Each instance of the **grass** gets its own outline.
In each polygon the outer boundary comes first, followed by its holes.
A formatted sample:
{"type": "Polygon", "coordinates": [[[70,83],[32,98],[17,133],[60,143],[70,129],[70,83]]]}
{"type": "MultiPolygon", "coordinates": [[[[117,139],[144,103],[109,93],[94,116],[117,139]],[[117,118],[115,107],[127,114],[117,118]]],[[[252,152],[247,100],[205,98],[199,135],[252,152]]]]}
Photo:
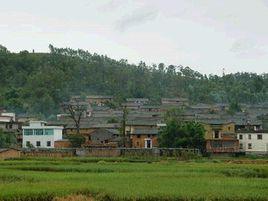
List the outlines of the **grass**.
{"type": "Polygon", "coordinates": [[[229,161],[222,160],[212,161],[204,160],[183,162],[171,160],[159,161],[151,160],[147,162],[141,160],[122,158],[107,158],[103,159],[95,158],[79,158],[57,159],[40,158],[38,159],[25,159],[0,161],[0,200],[18,200],[16,201],[30,200],[34,201],[59,199],[59,197],[67,197],[67,199],[73,199],[78,196],[71,196],[76,194],[83,200],[88,194],[98,200],[205,200],[238,200],[268,200],[268,165],[267,160],[258,160],[258,164],[247,159],[246,163],[228,160],[229,161]]]}

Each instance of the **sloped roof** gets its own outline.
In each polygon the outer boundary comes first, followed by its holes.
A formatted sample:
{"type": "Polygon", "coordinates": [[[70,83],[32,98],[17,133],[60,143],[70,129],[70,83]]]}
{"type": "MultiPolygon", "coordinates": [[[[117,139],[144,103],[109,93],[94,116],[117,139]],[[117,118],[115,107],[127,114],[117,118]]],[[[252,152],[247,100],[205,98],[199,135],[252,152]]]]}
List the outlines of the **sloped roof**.
{"type": "Polygon", "coordinates": [[[180,102],[184,102],[189,100],[186,98],[180,98],[176,97],[178,98],[161,98],[161,102],[167,101],[172,102],[176,101],[175,102],[177,101],[180,102]]]}
{"type": "Polygon", "coordinates": [[[234,122],[230,120],[220,119],[202,119],[198,120],[198,118],[196,121],[206,124],[215,125],[219,125],[232,123],[234,122]]]}
{"type": "Polygon", "coordinates": [[[19,149],[13,148],[0,148],[0,153],[5,152],[11,150],[21,151],[19,149]]]}
{"type": "Polygon", "coordinates": [[[159,131],[157,130],[159,129],[155,129],[154,128],[150,129],[136,129],[130,134],[133,135],[140,135],[144,134],[147,135],[148,134],[153,135],[157,135],[159,131]]]}
{"type": "Polygon", "coordinates": [[[141,101],[146,102],[150,100],[147,98],[127,98],[126,101],[128,102],[137,101],[141,101]]]}
{"type": "Polygon", "coordinates": [[[86,98],[91,99],[111,99],[114,97],[112,96],[97,95],[88,95],[90,96],[86,96],[86,98]]]}

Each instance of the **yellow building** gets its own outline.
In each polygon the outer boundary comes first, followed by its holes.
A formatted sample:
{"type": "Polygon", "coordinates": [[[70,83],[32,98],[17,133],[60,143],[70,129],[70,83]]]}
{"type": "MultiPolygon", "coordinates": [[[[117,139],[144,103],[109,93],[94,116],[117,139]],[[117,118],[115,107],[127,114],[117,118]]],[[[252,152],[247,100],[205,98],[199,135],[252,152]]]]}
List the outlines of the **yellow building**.
{"type": "Polygon", "coordinates": [[[233,122],[214,120],[207,120],[202,122],[203,125],[205,129],[205,133],[206,147],[207,152],[216,153],[233,153],[238,151],[239,149],[239,143],[235,133],[235,125],[233,122]]]}

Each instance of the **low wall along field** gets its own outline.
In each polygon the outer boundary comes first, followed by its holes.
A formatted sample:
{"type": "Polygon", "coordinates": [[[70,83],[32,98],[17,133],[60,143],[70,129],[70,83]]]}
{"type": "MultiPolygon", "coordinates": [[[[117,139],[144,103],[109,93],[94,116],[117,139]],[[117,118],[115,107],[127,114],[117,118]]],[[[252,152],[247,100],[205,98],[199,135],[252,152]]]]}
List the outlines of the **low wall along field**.
{"type": "Polygon", "coordinates": [[[72,149],[23,149],[21,155],[25,157],[50,157],[54,158],[78,156],[81,157],[121,157],[119,156],[126,157],[140,157],[144,158],[149,157],[147,158],[154,157],[171,157],[182,158],[182,159],[186,156],[192,157],[197,156],[200,154],[198,149],[176,149],[158,148],[148,149],[142,148],[144,149],[138,148],[84,148],[72,149]]]}
{"type": "Polygon", "coordinates": [[[70,200],[97,200],[104,201],[137,200],[141,201],[180,200],[214,200],[220,201],[231,200],[240,201],[244,200],[253,201],[264,201],[268,200],[268,160],[263,159],[253,160],[246,160],[242,163],[235,160],[222,161],[218,160],[208,160],[190,161],[162,160],[146,161],[136,160],[125,158],[113,158],[73,157],[71,158],[23,158],[10,160],[0,161],[0,200],[8,201],[17,200],[24,201],[28,200],[35,201],[70,200]]]}

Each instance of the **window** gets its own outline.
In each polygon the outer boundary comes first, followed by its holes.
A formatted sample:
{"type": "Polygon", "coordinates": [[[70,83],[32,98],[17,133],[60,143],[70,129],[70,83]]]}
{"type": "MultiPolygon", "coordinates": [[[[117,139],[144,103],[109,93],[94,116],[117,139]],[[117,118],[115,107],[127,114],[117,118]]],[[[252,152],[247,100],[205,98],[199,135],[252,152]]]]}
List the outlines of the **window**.
{"type": "Polygon", "coordinates": [[[248,143],[248,149],[252,149],[252,144],[250,143],[248,143]]]}
{"type": "Polygon", "coordinates": [[[248,139],[251,140],[251,134],[248,134],[248,139]]]}
{"type": "Polygon", "coordinates": [[[230,125],[228,128],[229,132],[231,129],[230,125]]]}
{"type": "Polygon", "coordinates": [[[243,135],[240,134],[239,137],[240,141],[241,140],[243,139],[243,135]]]}
{"type": "Polygon", "coordinates": [[[36,147],[40,147],[41,146],[41,142],[40,141],[36,141],[36,147]]]}
{"type": "Polygon", "coordinates": [[[145,148],[152,148],[152,140],[150,139],[145,139],[145,148]]]}
{"type": "Polygon", "coordinates": [[[239,149],[243,149],[243,144],[241,142],[239,145],[239,149]]]}
{"type": "Polygon", "coordinates": [[[108,140],[103,141],[106,143],[108,143],[108,140]]]}
{"type": "Polygon", "coordinates": [[[215,131],[214,132],[214,138],[217,139],[219,138],[219,131],[217,130],[215,131]]]}
{"type": "Polygon", "coordinates": [[[220,147],[222,147],[222,145],[221,141],[211,141],[211,147],[215,148],[220,147]]]}
{"type": "Polygon", "coordinates": [[[53,135],[55,133],[53,131],[55,130],[51,129],[45,129],[44,132],[45,135],[53,135]]]}
{"type": "Polygon", "coordinates": [[[223,141],[222,143],[222,147],[228,148],[232,148],[235,147],[235,142],[231,141],[223,141]]]}
{"type": "Polygon", "coordinates": [[[34,134],[37,135],[43,135],[43,129],[34,129],[34,134]]]}
{"type": "Polygon", "coordinates": [[[260,134],[258,134],[257,137],[258,140],[262,140],[262,135],[260,134]]]}
{"type": "Polygon", "coordinates": [[[24,129],[24,133],[23,131],[24,135],[33,135],[33,130],[31,129],[24,129]]]}
{"type": "Polygon", "coordinates": [[[30,147],[31,145],[30,141],[26,141],[26,147],[30,147]]]}
{"type": "Polygon", "coordinates": [[[47,147],[51,147],[51,141],[47,141],[47,147]]]}
{"type": "Polygon", "coordinates": [[[139,142],[136,142],[136,146],[139,146],[139,142]]]}
{"type": "Polygon", "coordinates": [[[88,138],[89,141],[91,141],[91,135],[89,135],[88,138]]]}

